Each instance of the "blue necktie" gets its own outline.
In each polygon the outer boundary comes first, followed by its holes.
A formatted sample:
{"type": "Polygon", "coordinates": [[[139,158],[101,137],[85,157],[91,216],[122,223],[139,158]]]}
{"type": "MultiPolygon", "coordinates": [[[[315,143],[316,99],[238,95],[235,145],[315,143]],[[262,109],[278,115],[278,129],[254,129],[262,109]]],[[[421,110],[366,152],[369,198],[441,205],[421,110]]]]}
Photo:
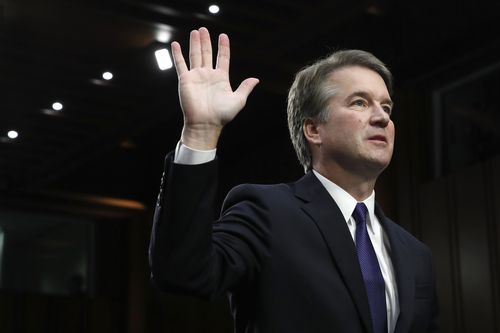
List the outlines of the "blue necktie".
{"type": "Polygon", "coordinates": [[[358,258],[365,285],[371,312],[372,321],[374,333],[387,333],[387,316],[385,294],[385,284],[373,246],[368,235],[366,223],[367,208],[364,203],[358,203],[352,215],[356,222],[356,231],[355,235],[358,258]]]}

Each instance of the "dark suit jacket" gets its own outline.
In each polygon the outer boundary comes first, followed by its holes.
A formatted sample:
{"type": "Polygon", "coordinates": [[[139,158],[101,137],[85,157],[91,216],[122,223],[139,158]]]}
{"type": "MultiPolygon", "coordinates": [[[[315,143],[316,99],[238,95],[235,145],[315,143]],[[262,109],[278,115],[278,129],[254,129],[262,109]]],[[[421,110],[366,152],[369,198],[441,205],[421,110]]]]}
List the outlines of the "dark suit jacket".
{"type": "MultiPolygon", "coordinates": [[[[350,333],[371,332],[369,305],[353,241],[339,208],[317,178],[310,172],[295,183],[271,185],[241,185],[233,189],[226,197],[219,220],[212,224],[217,176],[217,161],[195,166],[175,165],[170,154],[167,158],[155,215],[150,248],[150,261],[153,283],[162,290],[185,293],[210,299],[228,293],[235,324],[235,332],[303,333],[340,332],[350,333]]],[[[385,216],[380,208],[376,206],[376,213],[390,241],[392,262],[395,270],[399,295],[400,313],[395,332],[434,332],[437,306],[430,251],[427,247],[385,216]]]]}

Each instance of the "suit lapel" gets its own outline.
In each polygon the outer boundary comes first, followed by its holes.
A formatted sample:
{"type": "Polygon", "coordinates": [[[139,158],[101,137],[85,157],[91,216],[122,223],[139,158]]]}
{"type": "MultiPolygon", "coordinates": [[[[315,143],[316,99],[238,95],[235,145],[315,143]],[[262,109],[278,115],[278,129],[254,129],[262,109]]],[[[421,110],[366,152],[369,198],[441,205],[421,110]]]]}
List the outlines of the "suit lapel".
{"type": "Polygon", "coordinates": [[[355,304],[367,332],[372,332],[371,318],[368,300],[364,284],[358,262],[355,246],[352,237],[342,214],[337,205],[313,173],[310,172],[295,184],[295,194],[305,202],[302,208],[305,212],[316,224],[329,248],[334,261],[355,304]]]}
{"type": "Polygon", "coordinates": [[[390,254],[397,281],[398,293],[400,312],[395,329],[395,333],[402,332],[408,332],[413,315],[414,301],[414,269],[411,263],[411,252],[396,226],[393,222],[386,218],[380,207],[376,204],[375,212],[379,220],[389,239],[391,249],[390,254]]]}

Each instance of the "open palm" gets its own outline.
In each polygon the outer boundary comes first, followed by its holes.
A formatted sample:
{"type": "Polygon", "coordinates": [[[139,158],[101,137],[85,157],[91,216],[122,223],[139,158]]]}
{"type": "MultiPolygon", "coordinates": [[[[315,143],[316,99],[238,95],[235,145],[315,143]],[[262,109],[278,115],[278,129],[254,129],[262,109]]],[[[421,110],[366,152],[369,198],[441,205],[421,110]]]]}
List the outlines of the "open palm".
{"type": "Polygon", "coordinates": [[[193,148],[207,148],[214,145],[223,126],[232,120],[244,106],[248,96],[259,81],[254,78],[249,78],[243,81],[235,91],[232,90],[229,79],[229,68],[230,50],[228,37],[224,33],[219,36],[217,63],[214,69],[213,65],[211,41],[208,30],[204,28],[190,32],[190,50],[189,54],[190,68],[188,68],[181,51],[180,45],[176,42],[172,43],[172,52],[179,80],[179,95],[184,117],[183,142],[193,148]]]}

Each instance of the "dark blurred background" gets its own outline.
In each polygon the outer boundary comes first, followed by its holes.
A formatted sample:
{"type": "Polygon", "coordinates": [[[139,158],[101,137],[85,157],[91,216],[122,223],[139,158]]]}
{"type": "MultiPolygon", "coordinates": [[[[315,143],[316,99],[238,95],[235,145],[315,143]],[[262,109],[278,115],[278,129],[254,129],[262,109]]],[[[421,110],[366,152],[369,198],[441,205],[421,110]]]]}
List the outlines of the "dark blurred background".
{"type": "Polygon", "coordinates": [[[182,121],[177,94],[177,81],[174,69],[160,70],[154,53],[175,39],[186,46],[191,28],[209,27],[214,41],[220,32],[228,33],[232,42],[231,78],[235,88],[245,77],[254,76],[261,80],[242,113],[224,131],[220,146],[221,201],[228,189],[241,182],[288,182],[303,174],[291,146],[286,125],[286,93],[297,69],[335,49],[356,48],[371,51],[389,65],[396,77],[395,114],[397,141],[393,162],[377,184],[377,197],[387,214],[428,244],[433,249],[441,303],[443,332],[500,332],[500,35],[500,1],[309,1],[261,0],[245,1],[157,0],[0,0],[0,331],[5,332],[232,332],[232,325],[225,298],[213,304],[152,290],[148,280],[147,243],[165,154],[174,148],[179,138],[182,121]],[[213,15],[208,7],[215,3],[220,11],[213,15]],[[111,79],[102,78],[105,71],[113,74],[111,79]]]}

